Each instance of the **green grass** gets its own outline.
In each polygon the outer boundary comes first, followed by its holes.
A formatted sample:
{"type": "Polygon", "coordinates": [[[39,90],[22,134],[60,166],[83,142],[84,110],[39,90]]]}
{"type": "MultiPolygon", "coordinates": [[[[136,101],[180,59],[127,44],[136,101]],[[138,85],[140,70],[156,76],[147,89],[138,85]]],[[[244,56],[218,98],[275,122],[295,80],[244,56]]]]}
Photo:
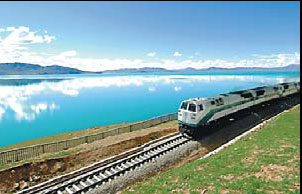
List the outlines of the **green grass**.
{"type": "Polygon", "coordinates": [[[123,192],[128,193],[193,193],[201,193],[205,188],[210,193],[269,193],[300,193],[300,105],[288,112],[284,113],[275,120],[272,121],[262,129],[243,138],[236,143],[223,150],[215,155],[203,160],[198,160],[180,167],[169,170],[152,178],[145,182],[137,184],[123,192]]]}

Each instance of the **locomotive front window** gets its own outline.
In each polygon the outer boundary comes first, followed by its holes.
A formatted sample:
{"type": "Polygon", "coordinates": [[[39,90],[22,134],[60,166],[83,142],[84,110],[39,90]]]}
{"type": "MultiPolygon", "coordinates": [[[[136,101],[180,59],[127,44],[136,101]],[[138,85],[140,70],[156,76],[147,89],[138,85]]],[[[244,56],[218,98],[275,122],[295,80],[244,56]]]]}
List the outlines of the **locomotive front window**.
{"type": "Polygon", "coordinates": [[[196,105],[193,104],[189,104],[189,106],[188,110],[192,112],[196,112],[196,105]]]}
{"type": "Polygon", "coordinates": [[[201,103],[199,106],[199,111],[203,111],[203,105],[201,103]]]}
{"type": "Polygon", "coordinates": [[[182,109],[186,110],[188,105],[188,103],[183,102],[181,106],[181,110],[182,109]]]}

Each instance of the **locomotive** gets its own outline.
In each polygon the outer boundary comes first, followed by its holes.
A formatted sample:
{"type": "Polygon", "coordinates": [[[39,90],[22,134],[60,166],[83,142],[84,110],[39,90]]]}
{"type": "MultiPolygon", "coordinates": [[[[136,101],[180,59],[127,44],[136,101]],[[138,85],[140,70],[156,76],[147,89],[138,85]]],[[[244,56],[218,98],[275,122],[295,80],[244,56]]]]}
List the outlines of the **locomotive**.
{"type": "Polygon", "coordinates": [[[283,83],[274,85],[264,86],[246,90],[236,91],[224,94],[221,94],[214,97],[202,98],[194,98],[182,101],[178,111],[178,118],[179,130],[183,135],[187,136],[192,137],[196,131],[212,122],[229,115],[241,110],[246,109],[250,107],[270,100],[287,96],[296,93],[300,92],[300,82],[290,82],[288,83],[283,83]]]}

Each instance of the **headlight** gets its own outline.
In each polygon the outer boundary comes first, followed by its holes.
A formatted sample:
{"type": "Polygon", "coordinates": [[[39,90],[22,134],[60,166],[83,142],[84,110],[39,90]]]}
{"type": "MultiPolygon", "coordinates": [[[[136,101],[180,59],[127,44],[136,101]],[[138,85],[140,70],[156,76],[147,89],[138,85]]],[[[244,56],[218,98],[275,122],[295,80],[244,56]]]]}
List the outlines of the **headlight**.
{"type": "Polygon", "coordinates": [[[195,117],[191,117],[192,120],[195,120],[195,117]]]}

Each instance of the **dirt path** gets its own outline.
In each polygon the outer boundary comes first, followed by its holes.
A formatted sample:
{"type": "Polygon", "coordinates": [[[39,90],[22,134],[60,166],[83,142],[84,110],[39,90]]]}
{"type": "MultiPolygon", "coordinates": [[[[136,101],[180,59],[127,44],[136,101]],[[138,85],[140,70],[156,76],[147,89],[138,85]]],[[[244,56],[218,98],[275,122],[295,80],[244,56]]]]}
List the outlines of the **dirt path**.
{"type": "Polygon", "coordinates": [[[20,166],[11,168],[0,172],[0,193],[11,193],[42,182],[54,177],[76,170],[94,163],[98,161],[117,154],[145,143],[149,142],[149,141],[166,135],[177,131],[176,121],[173,121],[150,128],[137,131],[109,137],[105,139],[94,142],[90,144],[84,144],[71,149],[69,150],[71,151],[80,149],[81,151],[65,157],[61,157],[53,159],[36,161],[24,164],[20,166]]]}

